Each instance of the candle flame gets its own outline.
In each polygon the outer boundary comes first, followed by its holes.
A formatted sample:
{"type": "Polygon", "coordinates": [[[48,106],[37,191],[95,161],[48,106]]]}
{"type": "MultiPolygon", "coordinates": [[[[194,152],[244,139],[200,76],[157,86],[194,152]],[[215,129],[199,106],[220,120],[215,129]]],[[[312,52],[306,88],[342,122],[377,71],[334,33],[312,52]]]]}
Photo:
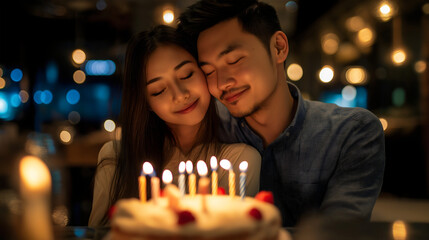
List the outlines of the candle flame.
{"type": "Polygon", "coordinates": [[[154,171],[153,167],[149,162],[145,162],[143,165],[143,173],[146,175],[151,175],[154,171]]]}
{"type": "Polygon", "coordinates": [[[219,164],[220,164],[220,166],[226,170],[230,170],[231,169],[231,165],[230,161],[226,159],[222,159],[219,164]]]}
{"type": "Polygon", "coordinates": [[[217,158],[214,156],[212,156],[210,160],[210,164],[212,169],[215,170],[216,170],[218,166],[217,162],[217,158]]]}
{"type": "Polygon", "coordinates": [[[186,165],[184,161],[181,161],[179,165],[179,173],[184,173],[186,168],[186,165]]]}
{"type": "Polygon", "coordinates": [[[51,176],[48,168],[45,164],[41,159],[34,156],[26,156],[21,159],[19,169],[20,167],[20,173],[23,184],[28,190],[35,191],[39,191],[48,192],[51,187],[51,176]]]}
{"type": "Polygon", "coordinates": [[[203,160],[199,160],[197,163],[197,170],[199,175],[202,176],[206,176],[208,172],[208,169],[206,164],[203,160]]]}
{"type": "Polygon", "coordinates": [[[244,172],[247,171],[248,166],[248,162],[246,161],[244,161],[240,163],[239,167],[240,171],[244,172]]]}
{"type": "Polygon", "coordinates": [[[167,170],[164,170],[162,177],[162,178],[164,184],[169,184],[171,183],[173,179],[172,172],[170,170],[166,169],[167,170]]]}
{"type": "Polygon", "coordinates": [[[191,161],[189,159],[186,163],[186,170],[188,174],[191,174],[193,171],[193,165],[191,161]]]}

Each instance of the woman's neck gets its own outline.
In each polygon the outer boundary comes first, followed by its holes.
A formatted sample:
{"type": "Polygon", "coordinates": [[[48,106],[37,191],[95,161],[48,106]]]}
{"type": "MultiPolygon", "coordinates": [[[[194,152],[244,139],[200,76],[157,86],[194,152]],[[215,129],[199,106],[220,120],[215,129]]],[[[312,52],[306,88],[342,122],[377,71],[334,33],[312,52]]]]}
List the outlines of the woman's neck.
{"type": "Polygon", "coordinates": [[[201,124],[197,124],[199,125],[189,126],[177,125],[173,126],[169,126],[174,136],[178,146],[180,149],[184,154],[188,154],[189,152],[194,146],[197,140],[198,134],[201,124]]]}

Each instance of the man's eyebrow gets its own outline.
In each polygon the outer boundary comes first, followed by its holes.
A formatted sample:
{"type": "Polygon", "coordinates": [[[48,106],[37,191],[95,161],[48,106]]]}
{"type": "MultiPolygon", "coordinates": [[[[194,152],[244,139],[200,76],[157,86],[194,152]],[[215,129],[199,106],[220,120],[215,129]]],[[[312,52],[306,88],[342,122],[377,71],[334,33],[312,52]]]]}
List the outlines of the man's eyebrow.
{"type": "MultiPolygon", "coordinates": [[[[223,51],[222,51],[217,55],[217,59],[218,59],[227,54],[237,49],[238,48],[239,48],[243,45],[236,43],[228,45],[223,51]]],[[[200,64],[199,62],[200,67],[209,64],[206,62],[201,61],[200,64]]]]}
{"type": "MultiPolygon", "coordinates": [[[[183,61],[176,66],[174,68],[175,72],[176,71],[186,64],[191,63],[193,62],[189,60],[185,60],[183,61]]],[[[148,81],[147,82],[146,86],[147,85],[148,85],[157,81],[161,79],[161,77],[157,77],[152,79],[148,81]]]]}

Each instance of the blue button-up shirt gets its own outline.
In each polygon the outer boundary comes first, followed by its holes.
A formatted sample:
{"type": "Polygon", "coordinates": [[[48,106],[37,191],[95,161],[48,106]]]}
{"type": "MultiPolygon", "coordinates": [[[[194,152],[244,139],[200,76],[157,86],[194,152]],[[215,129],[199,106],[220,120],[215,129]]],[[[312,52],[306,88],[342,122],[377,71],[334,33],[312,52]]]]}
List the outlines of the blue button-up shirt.
{"type": "Polygon", "coordinates": [[[368,110],[361,108],[343,108],[336,105],[314,101],[304,100],[297,87],[289,82],[289,88],[292,95],[297,102],[297,110],[291,123],[277,138],[274,142],[264,148],[262,139],[249,127],[244,118],[236,118],[231,116],[225,106],[218,102],[218,110],[222,125],[221,140],[225,142],[243,142],[253,146],[259,151],[262,157],[260,189],[273,192],[275,204],[281,211],[284,226],[295,226],[302,216],[314,211],[325,214],[346,217],[370,218],[373,207],[381,189],[384,174],[385,158],[384,133],[379,119],[368,110]]]}

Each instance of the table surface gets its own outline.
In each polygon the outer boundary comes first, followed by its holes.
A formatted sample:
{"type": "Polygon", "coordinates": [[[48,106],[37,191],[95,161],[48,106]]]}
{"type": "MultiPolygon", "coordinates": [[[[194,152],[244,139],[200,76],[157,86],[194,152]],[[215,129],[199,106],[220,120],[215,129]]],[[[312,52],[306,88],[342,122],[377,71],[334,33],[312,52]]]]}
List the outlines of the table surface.
{"type": "MultiPolygon", "coordinates": [[[[308,240],[306,239],[317,240],[344,239],[358,240],[362,239],[369,240],[382,240],[386,239],[399,240],[425,240],[429,239],[429,223],[414,223],[398,221],[392,222],[380,222],[336,221],[328,221],[312,220],[293,228],[285,228],[292,236],[293,240],[308,240]]],[[[57,228],[55,232],[56,239],[73,240],[93,239],[102,240],[105,235],[109,232],[110,228],[92,228],[84,226],[69,226],[62,228],[57,228]]]]}

